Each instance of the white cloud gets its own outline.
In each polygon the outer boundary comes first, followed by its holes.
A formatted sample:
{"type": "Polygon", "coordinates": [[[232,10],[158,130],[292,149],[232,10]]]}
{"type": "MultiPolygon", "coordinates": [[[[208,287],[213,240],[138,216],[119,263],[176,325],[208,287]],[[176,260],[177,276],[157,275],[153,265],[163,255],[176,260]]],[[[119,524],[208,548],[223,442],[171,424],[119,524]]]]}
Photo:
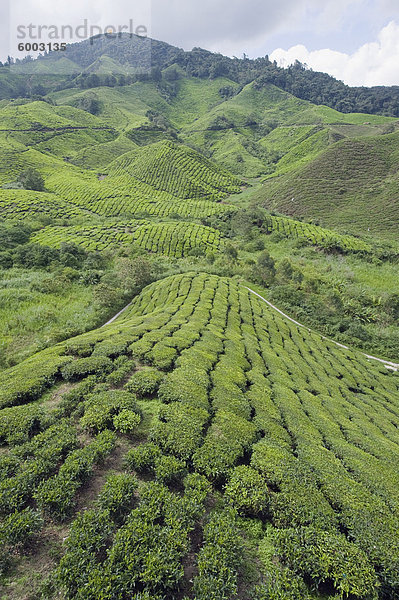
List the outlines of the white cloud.
{"type": "Polygon", "coordinates": [[[276,61],[281,66],[288,66],[297,60],[306,64],[314,70],[326,72],[350,85],[356,86],[361,85],[367,86],[386,85],[399,85],[399,25],[392,21],[381,30],[375,42],[366,43],[351,55],[329,49],[323,49],[315,51],[310,51],[303,45],[294,46],[287,50],[277,49],[271,54],[271,59],[276,61]]]}

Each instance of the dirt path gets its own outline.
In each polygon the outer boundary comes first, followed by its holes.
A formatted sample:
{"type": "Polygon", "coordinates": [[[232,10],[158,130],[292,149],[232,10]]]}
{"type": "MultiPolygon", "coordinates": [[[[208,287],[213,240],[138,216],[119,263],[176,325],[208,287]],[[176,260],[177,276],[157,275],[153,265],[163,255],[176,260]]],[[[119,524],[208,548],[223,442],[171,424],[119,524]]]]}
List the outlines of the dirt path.
{"type": "Polygon", "coordinates": [[[123,313],[130,307],[131,303],[131,302],[126,306],[113,317],[107,322],[105,324],[101,326],[101,328],[112,323],[123,313]]]}
{"type": "MultiPolygon", "coordinates": [[[[284,317],[296,325],[305,329],[306,329],[310,332],[318,333],[313,330],[309,328],[290,317],[267,300],[259,294],[250,288],[246,286],[244,287],[263,301],[270,307],[284,317]]],[[[363,353],[360,353],[364,356],[369,359],[377,361],[385,365],[386,368],[395,371],[399,371],[399,364],[386,360],[378,358],[374,356],[363,353]]],[[[348,350],[351,348],[324,336],[320,334],[322,338],[336,345],[341,348],[348,350]]]]}

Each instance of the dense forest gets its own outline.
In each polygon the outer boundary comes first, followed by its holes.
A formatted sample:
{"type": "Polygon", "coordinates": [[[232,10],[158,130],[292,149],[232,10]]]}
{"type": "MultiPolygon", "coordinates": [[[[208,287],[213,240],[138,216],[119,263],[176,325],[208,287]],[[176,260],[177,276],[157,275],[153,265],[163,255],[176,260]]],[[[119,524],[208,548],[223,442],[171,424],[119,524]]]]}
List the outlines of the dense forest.
{"type": "MultiPolygon", "coordinates": [[[[125,34],[115,43],[114,37],[104,35],[79,43],[69,45],[64,56],[80,67],[84,73],[83,81],[81,74],[55,75],[44,78],[42,74],[33,74],[28,78],[9,68],[13,63],[17,65],[24,62],[10,58],[0,69],[0,98],[7,98],[45,94],[51,90],[69,87],[95,87],[101,85],[130,85],[136,78],[158,80],[162,78],[162,70],[168,69],[168,78],[172,80],[183,75],[204,79],[215,79],[222,76],[242,85],[255,81],[259,88],[267,83],[271,83],[301,99],[307,100],[318,105],[323,104],[345,113],[358,112],[399,117],[399,86],[351,87],[325,73],[316,72],[299,62],[287,68],[280,67],[267,56],[251,60],[244,54],[242,58],[228,57],[199,48],[194,48],[188,52],[163,42],[125,34]],[[105,55],[115,61],[116,72],[99,77],[93,70],[93,64],[105,55]],[[123,66],[143,67],[145,73],[130,75],[125,75],[123,66]]],[[[55,61],[53,53],[49,53],[39,58],[39,62],[55,61]]],[[[25,61],[32,61],[29,57],[25,61]]]]}

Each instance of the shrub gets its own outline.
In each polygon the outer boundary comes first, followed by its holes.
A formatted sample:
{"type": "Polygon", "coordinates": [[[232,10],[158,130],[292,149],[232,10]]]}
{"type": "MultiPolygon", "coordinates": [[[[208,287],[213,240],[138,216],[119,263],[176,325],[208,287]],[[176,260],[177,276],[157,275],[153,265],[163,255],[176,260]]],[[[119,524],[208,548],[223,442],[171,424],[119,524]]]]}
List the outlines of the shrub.
{"type": "Polygon", "coordinates": [[[136,478],[130,474],[114,474],[109,476],[99,495],[99,504],[102,509],[109,511],[110,516],[114,519],[119,520],[129,512],[133,507],[135,491],[136,491],[138,483],[136,478]]]}
{"type": "Polygon", "coordinates": [[[183,559],[189,548],[188,535],[193,526],[192,514],[188,514],[185,498],[171,492],[160,483],[150,483],[143,487],[139,506],[130,513],[122,527],[117,530],[112,547],[108,551],[106,560],[91,575],[89,586],[92,590],[93,598],[131,598],[141,590],[145,590],[156,597],[167,598],[174,596],[184,575],[183,559]]]}
{"type": "Polygon", "coordinates": [[[205,439],[204,444],[193,454],[193,461],[195,468],[207,476],[216,479],[225,477],[229,470],[251,445],[254,441],[256,436],[256,428],[253,424],[242,418],[237,416],[233,413],[226,411],[218,411],[205,439]]]}
{"type": "Polygon", "coordinates": [[[159,342],[152,348],[148,355],[153,365],[157,368],[166,371],[170,370],[173,365],[175,359],[177,355],[176,349],[165,345],[161,342],[159,342]]]}
{"type": "Polygon", "coordinates": [[[131,433],[137,428],[141,421],[141,416],[133,411],[128,409],[124,409],[113,417],[113,424],[116,430],[117,430],[124,434],[131,433]]]}
{"type": "Polygon", "coordinates": [[[182,461],[176,458],[176,457],[164,455],[156,459],[155,463],[154,468],[156,479],[165,484],[170,484],[175,483],[179,481],[183,478],[186,473],[186,464],[182,461]]]}
{"type": "Polygon", "coordinates": [[[158,389],[165,375],[156,369],[148,367],[134,373],[125,386],[125,388],[136,395],[141,398],[147,396],[154,396],[158,389]]]}
{"type": "Polygon", "coordinates": [[[253,600],[310,600],[315,597],[310,595],[303,580],[290,570],[273,565],[270,569],[266,571],[263,582],[254,589],[253,600]]]}
{"type": "Polygon", "coordinates": [[[20,512],[16,511],[7,516],[0,525],[0,544],[26,547],[41,528],[43,523],[40,513],[30,508],[26,508],[20,512]]]}
{"type": "Polygon", "coordinates": [[[130,450],[125,457],[125,463],[128,468],[133,469],[139,473],[151,472],[155,466],[156,460],[160,458],[162,455],[161,449],[156,445],[154,443],[148,442],[130,450]]]}
{"type": "Polygon", "coordinates": [[[43,427],[45,419],[45,414],[43,408],[36,405],[29,405],[27,406],[21,406],[6,408],[0,411],[0,443],[6,443],[12,445],[17,444],[21,444],[29,440],[34,434],[39,432],[43,427]]]}
{"type": "Polygon", "coordinates": [[[277,549],[283,561],[298,574],[309,577],[318,585],[324,582],[331,581],[338,592],[358,598],[371,597],[376,598],[377,580],[375,572],[365,553],[354,544],[347,540],[343,534],[316,530],[310,527],[294,529],[278,530],[275,537],[277,549]]]}
{"type": "Polygon", "coordinates": [[[44,511],[61,520],[67,516],[72,507],[75,494],[84,481],[91,475],[94,464],[99,462],[105,458],[114,448],[116,440],[115,434],[109,431],[105,431],[98,435],[96,439],[84,448],[73,451],[67,458],[56,476],[40,484],[37,491],[34,495],[39,507],[44,511]]]}
{"type": "Polygon", "coordinates": [[[131,393],[121,390],[111,390],[92,394],[85,402],[85,411],[84,416],[80,419],[80,423],[83,428],[97,432],[115,426],[114,417],[124,410],[127,410],[134,413],[138,410],[135,398],[131,393]]]}
{"type": "Polygon", "coordinates": [[[82,403],[85,398],[91,393],[97,384],[97,380],[96,376],[89,376],[82,381],[72,389],[63,395],[61,400],[53,415],[57,418],[69,416],[79,408],[83,406],[82,403]]]}
{"type": "Polygon", "coordinates": [[[268,492],[265,480],[259,473],[250,467],[243,465],[237,467],[233,470],[232,475],[225,489],[225,497],[228,503],[236,509],[238,513],[244,516],[255,516],[264,514],[267,506],[268,498],[268,492]]]}
{"type": "Polygon", "coordinates": [[[209,383],[208,373],[198,370],[194,366],[192,369],[182,368],[175,369],[174,371],[166,376],[159,388],[158,396],[162,401],[166,403],[178,401],[185,403],[197,408],[208,409],[209,403],[207,390],[209,383]]]}
{"type": "Polygon", "coordinates": [[[44,180],[41,174],[35,169],[30,167],[19,174],[18,181],[22,185],[25,190],[44,191],[44,180]]]}
{"type": "Polygon", "coordinates": [[[159,420],[154,426],[151,431],[151,439],[161,446],[164,451],[172,453],[183,459],[189,459],[202,442],[203,436],[203,431],[205,424],[209,419],[209,415],[205,410],[199,409],[173,402],[169,405],[162,407],[159,413],[159,420]]]}
{"type": "Polygon", "coordinates": [[[57,356],[57,349],[49,349],[41,352],[0,374],[0,408],[7,407],[30,402],[39,398],[44,391],[54,383],[61,368],[71,361],[71,357],[57,356]]]}
{"type": "Polygon", "coordinates": [[[70,362],[62,368],[61,373],[64,379],[69,380],[75,380],[80,379],[88,375],[106,373],[113,371],[113,366],[112,362],[108,357],[98,356],[93,357],[91,356],[86,358],[81,358],[70,362]]]}
{"type": "Polygon", "coordinates": [[[66,593],[67,598],[79,600],[95,600],[89,585],[90,576],[104,554],[109,543],[113,531],[114,525],[107,510],[98,511],[90,509],[79,514],[72,524],[70,531],[65,543],[66,551],[60,562],[56,572],[57,578],[66,593]]]}
{"type": "Polygon", "coordinates": [[[39,483],[46,478],[53,474],[59,463],[71,449],[76,448],[77,442],[76,431],[64,421],[52,426],[46,431],[37,435],[30,441],[15,448],[14,452],[22,461],[14,475],[0,481],[0,513],[8,514],[24,507],[31,498],[39,483]]]}
{"type": "Polygon", "coordinates": [[[196,600],[229,600],[237,595],[237,575],[241,560],[243,545],[235,523],[235,514],[232,510],[220,513],[213,513],[204,529],[204,544],[198,556],[198,575],[194,578],[193,587],[196,600]]]}

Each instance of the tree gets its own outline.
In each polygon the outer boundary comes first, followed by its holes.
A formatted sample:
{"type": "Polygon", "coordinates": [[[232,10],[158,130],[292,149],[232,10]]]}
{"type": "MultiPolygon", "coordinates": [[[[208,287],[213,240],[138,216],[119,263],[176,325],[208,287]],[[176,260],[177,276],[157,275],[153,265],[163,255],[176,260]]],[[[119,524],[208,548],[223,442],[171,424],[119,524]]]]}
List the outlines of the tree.
{"type": "Polygon", "coordinates": [[[38,191],[44,191],[44,179],[38,171],[33,168],[29,168],[20,173],[18,180],[18,182],[23,185],[24,189],[38,191]]]}
{"type": "Polygon", "coordinates": [[[267,250],[264,250],[258,257],[255,269],[254,269],[256,277],[264,284],[269,285],[273,282],[275,275],[276,271],[275,266],[275,262],[267,250]]]}
{"type": "Polygon", "coordinates": [[[229,243],[225,245],[224,253],[229,259],[234,261],[237,259],[238,253],[236,248],[230,243],[229,243]]]}

